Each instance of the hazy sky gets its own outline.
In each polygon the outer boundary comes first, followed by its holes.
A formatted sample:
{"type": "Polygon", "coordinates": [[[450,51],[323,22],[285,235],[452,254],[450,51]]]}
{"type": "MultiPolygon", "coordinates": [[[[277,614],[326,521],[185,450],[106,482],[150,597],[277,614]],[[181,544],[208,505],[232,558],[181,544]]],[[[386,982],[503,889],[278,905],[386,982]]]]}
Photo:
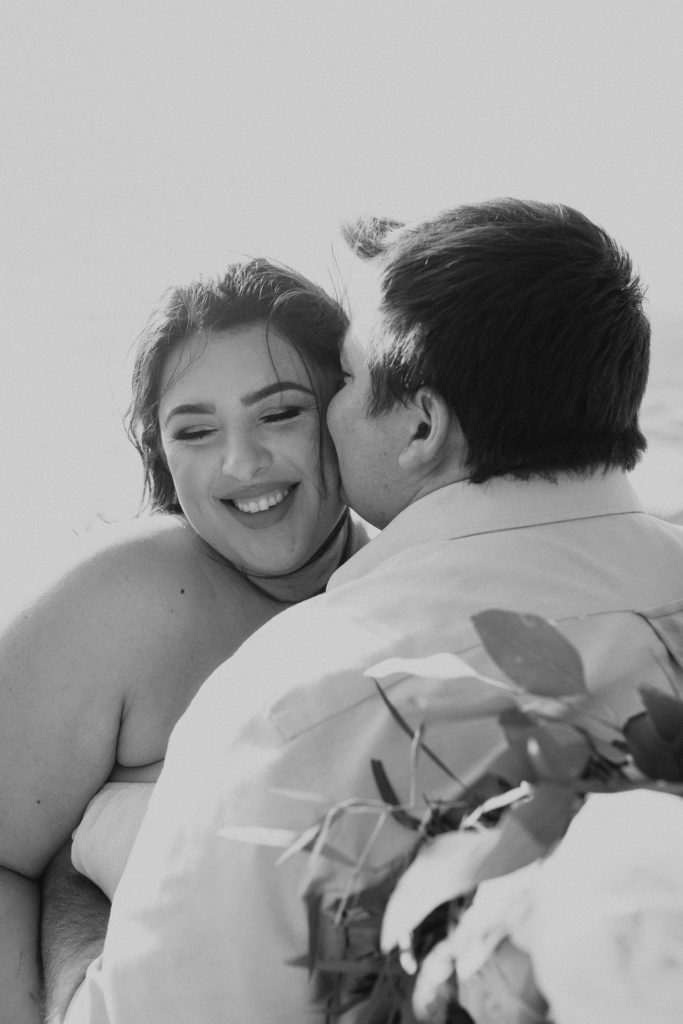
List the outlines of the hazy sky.
{"type": "Polygon", "coordinates": [[[217,272],[237,252],[263,253],[288,261],[325,283],[335,225],[364,211],[411,218],[460,202],[506,194],[568,202],[604,225],[631,251],[648,285],[655,336],[669,341],[683,320],[682,260],[683,6],[678,0],[281,0],[43,0],[3,0],[1,31],[0,91],[4,101],[2,137],[2,295],[4,335],[2,533],[9,558],[38,557],[67,529],[79,529],[97,513],[119,515],[134,511],[140,479],[117,419],[126,399],[127,350],[162,288],[192,275],[217,272]]]}

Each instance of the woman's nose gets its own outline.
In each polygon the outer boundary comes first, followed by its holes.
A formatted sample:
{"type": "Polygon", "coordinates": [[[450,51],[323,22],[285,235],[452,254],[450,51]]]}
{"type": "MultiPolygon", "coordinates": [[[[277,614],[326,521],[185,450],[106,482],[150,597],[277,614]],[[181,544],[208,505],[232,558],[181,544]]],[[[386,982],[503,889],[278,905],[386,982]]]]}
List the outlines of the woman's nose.
{"type": "Polygon", "coordinates": [[[266,448],[256,442],[254,438],[247,433],[239,435],[234,435],[227,439],[222,455],[221,472],[226,476],[230,476],[241,481],[250,480],[261,470],[267,467],[270,461],[270,454],[266,448]]]}

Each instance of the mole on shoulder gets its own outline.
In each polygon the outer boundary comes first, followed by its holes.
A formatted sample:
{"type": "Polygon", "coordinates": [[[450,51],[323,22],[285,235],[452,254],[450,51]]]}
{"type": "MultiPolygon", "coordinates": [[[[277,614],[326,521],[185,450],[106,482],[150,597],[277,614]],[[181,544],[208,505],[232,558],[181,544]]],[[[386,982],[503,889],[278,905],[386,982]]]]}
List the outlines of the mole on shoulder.
{"type": "Polygon", "coordinates": [[[183,588],[181,588],[180,591],[181,594],[184,594],[185,593],[185,589],[183,588]]]}

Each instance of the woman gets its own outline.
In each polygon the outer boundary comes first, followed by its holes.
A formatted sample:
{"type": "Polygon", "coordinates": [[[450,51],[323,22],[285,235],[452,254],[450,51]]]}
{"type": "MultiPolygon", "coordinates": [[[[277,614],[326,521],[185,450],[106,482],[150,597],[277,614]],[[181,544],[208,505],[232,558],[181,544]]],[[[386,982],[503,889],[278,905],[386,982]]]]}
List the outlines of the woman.
{"type": "Polygon", "coordinates": [[[325,408],[339,381],[338,349],[346,323],[343,313],[321,290],[289,270],[258,260],[231,267],[222,280],[172,290],[142,334],[135,369],[129,429],[144,462],[146,495],[156,515],[118,533],[63,574],[4,630],[0,735],[0,920],[12,922],[12,935],[5,934],[0,975],[1,1008],[8,1019],[30,1020],[29,993],[35,989],[36,878],[76,825],[88,802],[110,777],[150,777],[163,758],[171,729],[206,677],[256,629],[290,602],[320,593],[334,569],[364,541],[339,498],[337,467],[325,424],[325,408]],[[23,965],[18,986],[13,964],[17,956],[23,965]]]}

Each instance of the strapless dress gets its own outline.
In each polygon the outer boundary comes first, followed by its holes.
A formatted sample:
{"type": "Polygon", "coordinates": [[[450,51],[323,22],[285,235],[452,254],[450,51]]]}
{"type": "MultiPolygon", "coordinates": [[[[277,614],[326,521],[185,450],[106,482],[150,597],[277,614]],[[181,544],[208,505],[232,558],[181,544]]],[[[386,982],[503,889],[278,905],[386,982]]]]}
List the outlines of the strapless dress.
{"type": "Polygon", "coordinates": [[[113,782],[105,784],[89,803],[81,821],[72,836],[72,863],[77,870],[92,880],[111,900],[125,868],[131,850],[147,808],[155,783],[151,782],[113,782]]]}

